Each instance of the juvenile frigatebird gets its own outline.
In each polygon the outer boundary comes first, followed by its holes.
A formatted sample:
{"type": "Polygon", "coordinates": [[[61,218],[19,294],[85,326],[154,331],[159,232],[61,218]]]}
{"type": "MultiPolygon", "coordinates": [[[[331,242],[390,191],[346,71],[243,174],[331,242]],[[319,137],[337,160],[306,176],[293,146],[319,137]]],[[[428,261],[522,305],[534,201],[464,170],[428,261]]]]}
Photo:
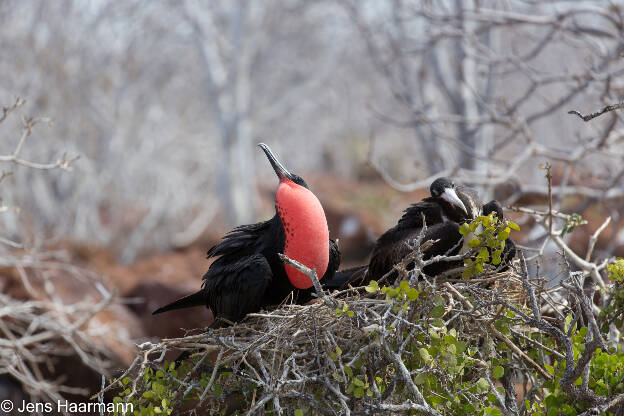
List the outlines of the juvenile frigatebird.
{"type": "MultiPolygon", "coordinates": [[[[478,216],[481,210],[481,204],[477,197],[477,193],[472,189],[464,186],[458,187],[450,179],[443,177],[435,180],[430,187],[431,196],[409,207],[395,226],[380,236],[373,250],[365,281],[376,280],[385,275],[411,251],[409,244],[418,237],[423,227],[423,217],[428,229],[423,242],[430,240],[440,240],[424,252],[426,259],[439,254],[444,254],[458,242],[459,225],[464,222],[470,221],[478,216]]],[[[425,270],[426,273],[432,273],[436,270],[425,270]]]]}
{"type": "MultiPolygon", "coordinates": [[[[470,187],[454,184],[450,179],[442,177],[435,180],[430,187],[431,196],[409,207],[397,224],[379,237],[374,248],[368,266],[362,266],[340,271],[336,274],[335,278],[324,285],[328,289],[343,288],[349,284],[356,286],[368,284],[371,280],[378,280],[392,270],[411,250],[411,244],[420,234],[423,228],[423,216],[427,227],[422,242],[432,240],[436,242],[423,251],[423,258],[427,260],[437,255],[455,255],[468,249],[461,244],[462,236],[459,232],[459,228],[462,223],[471,221],[481,215],[487,215],[491,212],[495,212],[499,219],[502,219],[502,209],[498,201],[492,201],[483,206],[476,191],[470,187]]],[[[462,262],[437,262],[424,267],[424,273],[431,276],[462,266],[462,262]]],[[[515,246],[509,238],[502,257],[506,264],[515,256],[515,246]]],[[[392,274],[388,280],[392,281],[396,278],[392,274]]]]}
{"type": "Polygon", "coordinates": [[[304,303],[311,299],[312,285],[311,279],[291,266],[284,264],[277,254],[282,253],[316,271],[323,281],[331,280],[340,263],[340,255],[336,243],[329,239],[329,231],[324,211],[319,201],[302,178],[289,172],[276,158],[267,145],[259,143],[279,178],[275,199],[276,214],[270,220],[253,224],[240,226],[231,231],[216,245],[208,251],[207,258],[217,257],[203,277],[202,289],[157,310],[152,314],[178,309],[204,305],[212,310],[215,317],[234,322],[241,320],[248,313],[256,312],[266,306],[279,304],[292,293],[296,303],[304,303]]]}
{"type": "Polygon", "coordinates": [[[398,263],[411,251],[409,246],[422,230],[424,217],[428,230],[426,237],[423,242],[434,237],[439,241],[435,246],[430,248],[431,253],[425,253],[427,258],[437,254],[443,254],[447,251],[437,252],[455,240],[455,233],[458,234],[459,224],[469,221],[479,215],[481,210],[481,203],[478,199],[476,191],[470,188],[462,186],[456,186],[449,178],[443,177],[435,180],[430,187],[430,196],[412,205],[404,211],[403,215],[395,226],[383,233],[377,240],[368,265],[356,267],[338,272],[334,279],[325,283],[324,287],[329,290],[343,288],[349,285],[358,286],[366,284],[371,280],[377,280],[393,269],[394,265],[398,263]]]}

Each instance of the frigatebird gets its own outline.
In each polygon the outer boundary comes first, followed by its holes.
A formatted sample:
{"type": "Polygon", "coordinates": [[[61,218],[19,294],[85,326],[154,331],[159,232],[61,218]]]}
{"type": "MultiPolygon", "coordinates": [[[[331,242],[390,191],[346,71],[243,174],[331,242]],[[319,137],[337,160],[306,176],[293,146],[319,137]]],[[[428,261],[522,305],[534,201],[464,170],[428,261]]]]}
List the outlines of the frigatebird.
{"type": "Polygon", "coordinates": [[[223,237],[222,241],[210,248],[207,254],[208,258],[217,257],[203,277],[202,289],[156,310],[153,314],[189,307],[204,305],[212,310],[217,324],[218,319],[236,323],[249,313],[256,312],[267,306],[279,304],[292,293],[296,303],[304,303],[310,300],[313,287],[311,279],[290,265],[285,265],[277,254],[282,253],[316,271],[323,281],[331,280],[340,263],[340,255],[336,243],[329,239],[329,231],[324,211],[317,197],[312,193],[304,180],[299,176],[289,172],[276,158],[266,144],[259,143],[279,179],[275,200],[276,213],[270,220],[248,225],[238,226],[223,237]]]}
{"type": "MultiPolygon", "coordinates": [[[[481,215],[487,215],[491,212],[495,212],[499,219],[503,218],[501,205],[496,200],[483,205],[474,189],[461,185],[455,185],[450,179],[442,177],[435,180],[430,187],[431,196],[407,208],[398,223],[379,237],[374,248],[368,265],[339,271],[333,280],[326,282],[325,289],[340,289],[350,284],[354,286],[364,285],[373,280],[378,280],[393,270],[394,265],[398,264],[411,250],[411,245],[423,230],[423,218],[427,227],[422,242],[433,240],[434,244],[423,250],[423,258],[427,260],[437,255],[455,255],[467,249],[462,244],[462,236],[459,231],[460,224],[469,222],[481,215]]],[[[427,275],[434,276],[446,271],[462,266],[462,262],[437,262],[426,266],[423,271],[427,275]]],[[[508,238],[502,259],[506,265],[515,256],[515,244],[508,238]]],[[[396,272],[389,276],[389,281],[394,281],[396,272]]]]}
{"type": "Polygon", "coordinates": [[[423,242],[430,240],[440,240],[424,252],[426,258],[445,253],[457,243],[460,224],[475,218],[479,215],[481,202],[477,199],[476,191],[467,187],[458,187],[450,179],[443,177],[435,180],[430,187],[431,196],[409,207],[395,226],[387,231],[379,237],[373,250],[365,281],[376,280],[385,275],[411,251],[409,244],[418,237],[423,227],[423,217],[428,229],[423,242]]]}

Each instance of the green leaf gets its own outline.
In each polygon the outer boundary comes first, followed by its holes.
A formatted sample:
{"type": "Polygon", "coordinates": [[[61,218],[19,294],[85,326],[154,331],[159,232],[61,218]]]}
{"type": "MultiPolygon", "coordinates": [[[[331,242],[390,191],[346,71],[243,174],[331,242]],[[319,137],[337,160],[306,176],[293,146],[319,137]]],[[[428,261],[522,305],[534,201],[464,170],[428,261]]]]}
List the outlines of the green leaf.
{"type": "Polygon", "coordinates": [[[489,390],[489,383],[483,378],[481,378],[477,381],[476,386],[479,392],[484,392],[489,390]]]}
{"type": "Polygon", "coordinates": [[[519,231],[520,231],[520,228],[515,222],[511,221],[507,221],[507,223],[508,227],[514,230],[519,231]]]}
{"type": "Polygon", "coordinates": [[[378,283],[374,280],[370,280],[369,285],[365,287],[365,290],[369,293],[376,293],[378,290],[379,292],[379,287],[378,283]]]}
{"type": "Polygon", "coordinates": [[[413,288],[409,288],[406,292],[407,298],[408,300],[412,301],[417,300],[420,294],[420,290],[419,292],[418,290],[413,288]]]}
{"type": "Polygon", "coordinates": [[[440,305],[433,308],[431,312],[431,317],[434,318],[440,318],[444,315],[445,309],[445,307],[440,305]]]}
{"type": "Polygon", "coordinates": [[[364,386],[364,382],[360,379],[356,377],[356,378],[353,379],[353,384],[359,387],[360,387],[364,386]]]}
{"type": "Polygon", "coordinates": [[[342,354],[342,349],[340,347],[336,347],[335,351],[336,351],[337,356],[341,356],[342,354]]]}
{"type": "Polygon", "coordinates": [[[472,248],[478,247],[481,243],[481,240],[478,238],[476,238],[469,241],[469,247],[472,248]]]}
{"type": "Polygon", "coordinates": [[[465,235],[469,233],[470,232],[470,228],[468,224],[466,223],[464,223],[460,226],[459,231],[461,235],[465,235]]]}
{"type": "Polygon", "coordinates": [[[428,362],[432,360],[431,356],[426,348],[422,347],[424,348],[420,348],[419,353],[422,359],[426,362],[428,362]]]}
{"type": "Polygon", "coordinates": [[[358,387],[353,390],[353,394],[355,398],[362,398],[364,395],[364,390],[362,387],[358,387]]]}
{"type": "Polygon", "coordinates": [[[502,416],[502,413],[500,409],[496,408],[494,408],[488,407],[487,410],[488,414],[492,416],[502,416]]]}
{"type": "Polygon", "coordinates": [[[488,261],[489,259],[489,253],[487,249],[487,248],[484,247],[480,249],[478,254],[477,257],[483,259],[483,261],[488,261]]]}
{"type": "Polygon", "coordinates": [[[501,366],[496,366],[494,369],[493,373],[493,377],[496,379],[497,379],[501,378],[504,374],[504,368],[501,366]]]}
{"type": "Polygon", "coordinates": [[[439,305],[445,306],[446,304],[446,302],[443,296],[439,295],[436,295],[434,298],[433,302],[435,306],[441,306],[439,305]]]}
{"type": "Polygon", "coordinates": [[[294,416],[304,416],[303,410],[301,409],[296,409],[294,412],[294,416]]]}
{"type": "Polygon", "coordinates": [[[426,380],[427,376],[427,374],[423,372],[424,373],[418,373],[414,378],[414,383],[418,385],[419,385],[423,384],[426,380]]]}
{"type": "Polygon", "coordinates": [[[346,312],[346,315],[351,318],[355,317],[354,316],[354,311],[350,310],[346,312]]]}

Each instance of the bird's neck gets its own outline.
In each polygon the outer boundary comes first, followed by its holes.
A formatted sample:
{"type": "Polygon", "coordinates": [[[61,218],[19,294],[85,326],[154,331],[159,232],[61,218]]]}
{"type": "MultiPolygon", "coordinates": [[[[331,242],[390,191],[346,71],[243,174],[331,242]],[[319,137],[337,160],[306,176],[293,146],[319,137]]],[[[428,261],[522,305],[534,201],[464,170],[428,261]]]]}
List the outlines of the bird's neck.
{"type": "MultiPolygon", "coordinates": [[[[281,222],[285,236],[284,253],[290,258],[297,261],[314,270],[319,278],[325,274],[329,260],[329,231],[324,211],[317,197],[309,190],[292,182],[281,182],[276,195],[276,210],[281,222]]],[[[285,270],[292,285],[300,289],[306,289],[312,286],[311,279],[291,266],[285,265],[285,270]]]]}

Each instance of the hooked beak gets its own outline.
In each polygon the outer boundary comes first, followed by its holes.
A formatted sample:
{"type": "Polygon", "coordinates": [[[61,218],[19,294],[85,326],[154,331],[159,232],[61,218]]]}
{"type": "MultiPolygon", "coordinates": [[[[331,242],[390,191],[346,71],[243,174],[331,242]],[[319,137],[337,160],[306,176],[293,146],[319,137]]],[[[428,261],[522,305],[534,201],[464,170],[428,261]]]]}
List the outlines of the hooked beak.
{"type": "Polygon", "coordinates": [[[468,215],[467,209],[461,200],[458,196],[454,188],[446,188],[441,196],[441,197],[451,204],[457,206],[463,210],[466,215],[468,215]]]}
{"type": "Polygon", "coordinates": [[[291,178],[292,176],[290,172],[281,164],[273,154],[270,149],[267,145],[263,143],[259,143],[258,146],[262,148],[277,175],[280,179],[280,181],[284,179],[288,179],[292,180],[291,178]]]}

